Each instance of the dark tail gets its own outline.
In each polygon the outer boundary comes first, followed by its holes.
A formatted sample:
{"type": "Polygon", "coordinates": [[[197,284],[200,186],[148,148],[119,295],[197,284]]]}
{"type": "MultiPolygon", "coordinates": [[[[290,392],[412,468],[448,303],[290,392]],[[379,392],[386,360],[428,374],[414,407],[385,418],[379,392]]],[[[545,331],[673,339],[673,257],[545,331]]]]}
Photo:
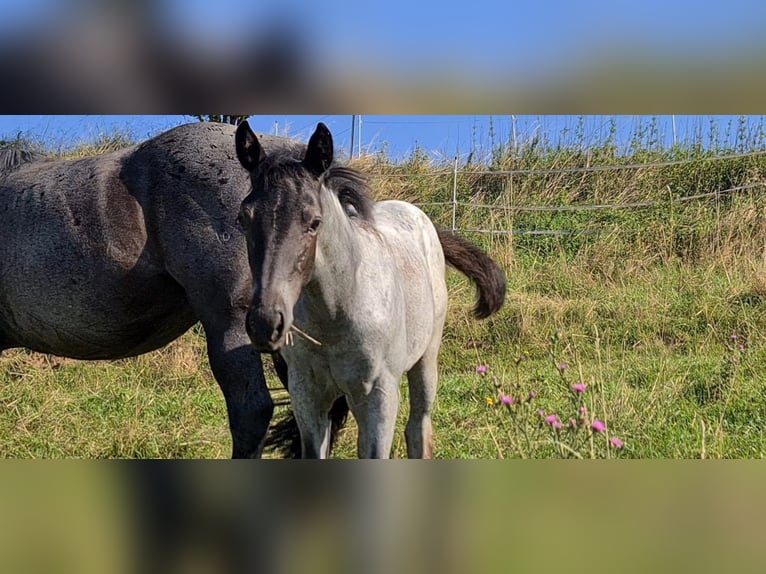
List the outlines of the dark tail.
{"type": "MultiPolygon", "coordinates": [[[[300,435],[296,420],[291,409],[285,416],[271,425],[265,444],[265,449],[286,458],[292,458],[297,459],[301,458],[301,446],[300,435]]],[[[344,396],[335,401],[330,411],[331,428],[330,441],[330,451],[331,453],[339,432],[345,425],[347,421],[349,410],[348,404],[344,396]]],[[[275,352],[272,356],[276,372],[285,389],[288,389],[287,366],[280,354],[275,352]]]]}
{"type": "Polygon", "coordinates": [[[479,248],[456,234],[445,230],[437,230],[439,238],[447,263],[465,275],[475,283],[477,290],[477,300],[473,311],[475,318],[484,319],[501,309],[504,303],[506,291],[506,279],[505,274],[497,263],[479,248]]]}

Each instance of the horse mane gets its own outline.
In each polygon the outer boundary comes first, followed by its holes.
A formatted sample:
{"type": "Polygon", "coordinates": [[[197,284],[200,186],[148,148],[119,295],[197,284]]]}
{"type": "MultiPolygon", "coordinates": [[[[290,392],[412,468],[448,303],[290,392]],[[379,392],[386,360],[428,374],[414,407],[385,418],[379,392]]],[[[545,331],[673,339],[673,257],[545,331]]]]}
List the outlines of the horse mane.
{"type": "Polygon", "coordinates": [[[10,173],[22,165],[40,160],[46,158],[45,154],[35,150],[27,149],[12,146],[0,149],[0,174],[10,173]]]}
{"type": "Polygon", "coordinates": [[[324,181],[328,188],[334,192],[343,206],[351,206],[362,223],[372,223],[374,202],[371,198],[371,189],[365,175],[358,170],[344,165],[332,165],[324,175],[324,181]]]}

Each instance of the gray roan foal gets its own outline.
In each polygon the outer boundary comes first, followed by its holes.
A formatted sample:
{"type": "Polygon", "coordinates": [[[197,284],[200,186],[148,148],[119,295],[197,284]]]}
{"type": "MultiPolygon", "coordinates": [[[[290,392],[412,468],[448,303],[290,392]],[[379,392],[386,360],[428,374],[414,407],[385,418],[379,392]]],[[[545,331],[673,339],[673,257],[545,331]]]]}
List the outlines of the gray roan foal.
{"type": "Polygon", "coordinates": [[[432,457],[431,413],[437,387],[437,359],[448,302],[445,278],[445,261],[469,277],[477,285],[478,299],[474,312],[481,319],[502,308],[506,287],[505,273],[483,251],[453,233],[437,230],[427,216],[414,205],[400,201],[371,202],[364,178],[358,171],[333,163],[333,139],[327,127],[320,123],[311,137],[302,161],[276,151],[267,151],[245,121],[236,131],[236,149],[240,162],[250,174],[252,190],[241,204],[239,220],[245,231],[253,282],[253,296],[247,319],[247,331],[255,348],[262,352],[280,351],[287,363],[291,400],[301,436],[303,457],[327,457],[330,444],[330,411],[335,400],[344,395],[358,424],[358,455],[362,458],[389,458],[399,404],[399,384],[405,371],[409,381],[410,414],[405,433],[409,458],[432,457]]]}
{"type": "MultiPolygon", "coordinates": [[[[210,366],[226,400],[235,457],[260,456],[274,406],[265,383],[260,355],[252,348],[244,327],[252,289],[245,240],[235,223],[249,181],[234,154],[235,129],[231,125],[191,122],[123,150],[78,160],[49,160],[11,149],[0,153],[0,351],[15,346],[78,359],[117,359],[147,352],[173,341],[199,320],[205,330],[210,366]]],[[[287,139],[262,136],[265,147],[302,158],[306,146],[287,139]]]]}

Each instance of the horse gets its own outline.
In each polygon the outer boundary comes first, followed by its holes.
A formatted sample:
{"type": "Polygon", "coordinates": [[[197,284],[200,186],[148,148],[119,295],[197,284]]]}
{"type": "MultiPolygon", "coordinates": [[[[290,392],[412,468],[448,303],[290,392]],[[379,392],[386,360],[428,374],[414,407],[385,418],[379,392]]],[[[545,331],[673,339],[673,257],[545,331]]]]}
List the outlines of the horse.
{"type": "Polygon", "coordinates": [[[410,411],[405,430],[408,458],[432,458],[433,452],[432,408],[437,388],[437,361],[447,310],[448,296],[445,278],[445,262],[474,281],[478,294],[473,314],[480,320],[500,310],[505,300],[506,278],[500,266],[483,251],[455,233],[437,229],[425,213],[410,203],[394,200],[373,202],[367,180],[360,171],[334,161],[332,134],[324,123],[318,124],[301,159],[265,147],[246,121],[238,126],[235,137],[237,157],[250,176],[252,189],[242,202],[238,219],[246,235],[249,264],[253,275],[253,292],[245,326],[254,348],[263,353],[280,352],[287,365],[291,401],[305,458],[327,458],[331,441],[330,407],[343,396],[358,424],[357,454],[361,458],[390,458],[399,401],[399,385],[405,372],[408,378],[410,411]]]}
{"type": "MultiPolygon", "coordinates": [[[[234,458],[261,457],[274,407],[267,387],[260,354],[254,351],[244,327],[252,289],[245,240],[235,222],[249,183],[234,154],[234,126],[199,122],[179,126],[121,150],[76,160],[51,159],[13,149],[0,153],[0,352],[13,346],[75,359],[112,360],[143,354],[171,343],[199,321],[204,329],[210,366],[225,399],[234,458]]],[[[300,158],[306,145],[290,139],[260,135],[264,148],[300,158]]],[[[285,384],[283,369],[278,369],[285,384]]]]}

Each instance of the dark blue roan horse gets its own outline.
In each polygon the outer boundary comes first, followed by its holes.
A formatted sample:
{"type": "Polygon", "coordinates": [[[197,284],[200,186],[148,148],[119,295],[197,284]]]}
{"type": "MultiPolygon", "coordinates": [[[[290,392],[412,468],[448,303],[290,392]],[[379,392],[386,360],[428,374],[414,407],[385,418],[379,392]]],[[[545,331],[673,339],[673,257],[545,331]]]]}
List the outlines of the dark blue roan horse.
{"type": "MultiPolygon", "coordinates": [[[[0,350],[16,347],[77,359],[117,359],[149,352],[172,342],[199,321],[204,328],[211,369],[225,397],[233,443],[233,457],[261,456],[274,406],[265,382],[261,360],[245,332],[245,318],[251,296],[251,278],[244,236],[235,224],[241,201],[250,188],[249,176],[236,160],[233,125],[194,123],[172,129],[144,142],[119,151],[77,160],[51,160],[12,150],[0,151],[0,350]]],[[[262,136],[263,145],[274,150],[291,150],[301,158],[306,146],[292,140],[262,136]]]]}

